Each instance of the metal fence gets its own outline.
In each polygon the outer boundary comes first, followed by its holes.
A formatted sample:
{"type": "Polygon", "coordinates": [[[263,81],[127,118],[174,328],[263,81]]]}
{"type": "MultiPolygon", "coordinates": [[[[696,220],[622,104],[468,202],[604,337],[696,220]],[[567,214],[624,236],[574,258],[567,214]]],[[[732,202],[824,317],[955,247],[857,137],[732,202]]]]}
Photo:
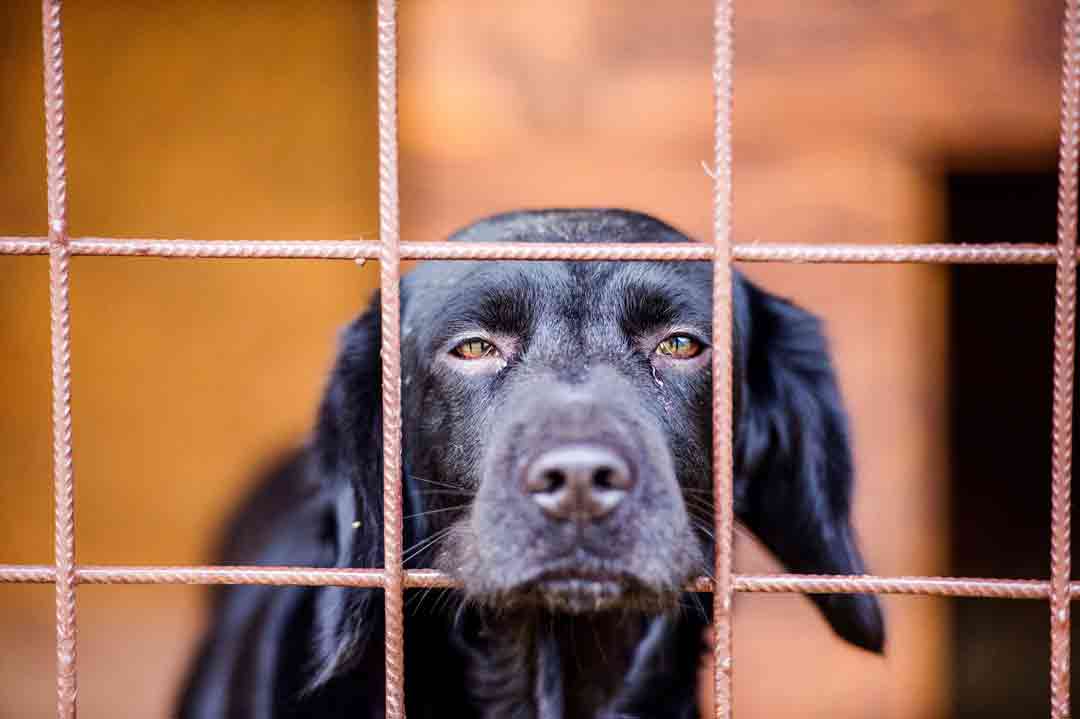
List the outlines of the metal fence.
{"type": "Polygon", "coordinates": [[[0,255],[50,255],[50,272],[55,520],[55,565],[0,565],[0,583],[55,583],[58,717],[76,716],[77,634],[75,589],[78,584],[248,584],[374,587],[385,590],[386,712],[389,719],[405,717],[403,589],[410,587],[454,586],[452,579],[434,570],[403,570],[401,488],[400,263],[402,259],[623,260],[712,261],[714,274],[713,336],[732,337],[731,262],[1056,264],[1056,289],[1052,442],[1051,577],[1049,581],[928,577],[737,575],[733,573],[733,500],[731,343],[718,340],[713,358],[714,490],[717,547],[715,579],[697,578],[688,588],[714,594],[715,717],[732,716],[732,600],[734,592],[868,593],[1049,600],[1051,718],[1069,717],[1070,603],[1080,592],[1080,582],[1071,582],[1070,527],[1075,320],[1078,139],[1080,132],[1080,0],[1066,0],[1059,151],[1058,237],[1056,245],[734,245],[731,241],[732,174],[731,141],[733,42],[733,0],[716,0],[714,38],[714,242],[692,246],[487,243],[482,245],[400,242],[398,190],[396,0],[378,0],[378,71],[380,240],[351,242],[205,242],[153,239],[73,238],[68,235],[63,47],[60,0],[42,0],[47,151],[48,237],[0,237],[0,255]],[[71,435],[69,263],[73,255],[233,258],[379,259],[381,283],[384,443],[385,568],[81,566],[74,561],[74,483],[71,435]]]}

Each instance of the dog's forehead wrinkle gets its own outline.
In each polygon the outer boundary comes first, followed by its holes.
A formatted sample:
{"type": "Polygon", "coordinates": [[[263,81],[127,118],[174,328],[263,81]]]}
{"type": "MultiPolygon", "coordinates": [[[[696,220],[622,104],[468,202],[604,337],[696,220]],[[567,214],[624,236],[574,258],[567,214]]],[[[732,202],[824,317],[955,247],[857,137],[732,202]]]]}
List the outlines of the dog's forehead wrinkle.
{"type": "Polygon", "coordinates": [[[638,322],[650,327],[657,320],[649,317],[626,318],[628,297],[645,294],[663,298],[683,322],[699,328],[708,341],[709,293],[685,276],[685,268],[670,266],[676,263],[635,262],[631,263],[594,263],[547,261],[494,263],[424,262],[415,273],[412,291],[432,295],[432,301],[406,303],[402,339],[432,346],[468,329],[509,332],[520,343],[519,350],[536,344],[535,356],[541,356],[583,379],[590,364],[608,359],[623,360],[632,350],[632,331],[638,322]],[[413,306],[424,308],[424,317],[408,309],[413,306]],[[418,326],[424,328],[423,335],[413,338],[418,326]]]}

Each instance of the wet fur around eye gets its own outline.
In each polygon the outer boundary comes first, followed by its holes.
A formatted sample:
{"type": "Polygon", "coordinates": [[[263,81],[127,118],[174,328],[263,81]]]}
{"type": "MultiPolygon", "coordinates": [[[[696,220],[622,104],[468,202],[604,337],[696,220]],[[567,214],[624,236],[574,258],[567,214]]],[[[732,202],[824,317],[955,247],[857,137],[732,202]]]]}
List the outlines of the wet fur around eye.
{"type": "MultiPolygon", "coordinates": [[[[707,262],[430,262],[420,265],[402,281],[402,472],[405,564],[409,568],[436,567],[460,581],[461,589],[406,590],[405,681],[407,713],[411,718],[457,717],[586,718],[696,718],[698,667],[712,602],[683,590],[686,581],[711,568],[711,379],[711,270],[707,262]],[[661,354],[657,347],[676,336],[701,345],[683,358],[661,354]],[[478,340],[491,346],[470,346],[468,358],[453,354],[456,347],[478,340]]],[[[737,516],[790,571],[857,575],[865,570],[851,518],[854,477],[850,431],[823,328],[815,316],[734,274],[735,498],[737,516]]],[[[182,718],[384,717],[383,590],[366,588],[234,586],[214,588],[209,606],[210,621],[181,693],[177,714],[182,718]]],[[[378,298],[344,331],[309,441],[267,473],[227,524],[217,557],[222,564],[381,568],[383,560],[382,409],[378,298]]],[[[689,242],[679,231],[647,215],[621,210],[553,210],[501,214],[470,225],[450,239],[457,242],[689,242]]],[[[885,644],[884,619],[875,596],[815,595],[809,598],[842,641],[879,653],[885,644]]]]}

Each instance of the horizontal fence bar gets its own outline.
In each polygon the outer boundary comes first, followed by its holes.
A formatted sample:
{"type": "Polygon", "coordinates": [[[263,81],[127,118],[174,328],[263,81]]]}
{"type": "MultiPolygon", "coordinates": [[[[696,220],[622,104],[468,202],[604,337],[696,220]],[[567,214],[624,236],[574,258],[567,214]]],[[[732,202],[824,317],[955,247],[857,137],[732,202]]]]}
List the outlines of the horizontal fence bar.
{"type": "Polygon", "coordinates": [[[756,244],[738,244],[733,247],[734,260],[746,262],[813,263],[832,264],[891,264],[908,263],[931,264],[1052,264],[1056,262],[1057,250],[1053,244],[1017,244],[995,243],[991,244],[857,245],[756,244]]]}
{"type": "MultiPolygon", "coordinates": [[[[836,594],[855,593],[1013,599],[1045,599],[1049,597],[1050,581],[1040,580],[905,576],[895,577],[822,575],[766,574],[764,575],[735,575],[735,590],[743,593],[836,594]]],[[[380,569],[328,569],[295,567],[129,566],[84,566],[76,567],[76,579],[79,584],[146,584],[328,586],[375,588],[384,586],[384,572],[380,569]]],[[[41,584],[54,582],[55,571],[52,565],[0,565],[0,584],[41,584]]],[[[404,585],[410,588],[454,588],[459,583],[438,570],[405,570],[404,585]]],[[[686,591],[709,592],[713,591],[713,581],[705,577],[700,577],[687,584],[686,591]]],[[[1070,582],[1071,599],[1080,599],[1080,581],[1070,582]]]]}
{"type": "MultiPolygon", "coordinates": [[[[825,264],[1055,264],[1058,250],[1053,244],[899,245],[819,245],[756,243],[734,245],[732,250],[735,261],[825,264]]],[[[294,259],[379,259],[380,242],[368,240],[265,241],[261,240],[229,241],[200,241],[180,239],[135,239],[85,237],[71,239],[70,247],[72,255],[180,258],[294,259]]],[[[401,259],[467,260],[595,260],[707,261],[713,259],[714,245],[701,243],[537,243],[515,242],[466,243],[460,242],[401,242],[401,259]]],[[[0,255],[45,255],[50,250],[46,237],[0,237],[0,255]]]]}
{"type": "MultiPolygon", "coordinates": [[[[88,256],[160,257],[165,258],[250,259],[378,259],[380,246],[378,242],[361,240],[353,241],[324,240],[312,241],[276,241],[254,240],[232,241],[201,241],[181,239],[139,239],[83,237],[71,239],[71,254],[88,256]]],[[[25,255],[48,254],[48,244],[44,237],[0,237],[0,255],[25,255]]]]}
{"type": "MultiPolygon", "coordinates": [[[[855,593],[1011,599],[1045,599],[1049,597],[1049,581],[947,577],[900,577],[801,575],[778,574],[774,575],[736,575],[736,591],[754,593],[841,594],[855,593]]],[[[1080,598],[1080,582],[1073,582],[1071,589],[1073,598],[1080,598]]]]}

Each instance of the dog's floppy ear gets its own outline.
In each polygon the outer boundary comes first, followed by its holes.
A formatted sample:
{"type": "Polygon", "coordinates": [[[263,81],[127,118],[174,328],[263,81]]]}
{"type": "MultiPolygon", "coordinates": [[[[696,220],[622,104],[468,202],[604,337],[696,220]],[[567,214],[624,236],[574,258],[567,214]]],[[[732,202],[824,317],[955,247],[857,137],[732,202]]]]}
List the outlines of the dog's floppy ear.
{"type": "MultiPolygon", "coordinates": [[[[864,568],[850,521],[853,468],[847,420],[820,323],[814,316],[737,278],[736,291],[741,298],[736,324],[736,376],[739,409],[736,454],[736,503],[740,518],[789,569],[798,573],[861,574],[864,568]]],[[[877,598],[871,595],[810,595],[838,635],[856,645],[879,653],[884,647],[884,622],[877,598]]]]}
{"type": "MultiPolygon", "coordinates": [[[[335,567],[382,567],[383,555],[381,378],[379,305],[377,293],[370,309],[348,326],[342,335],[337,360],[324,395],[312,443],[312,460],[326,496],[323,540],[332,546],[335,567]]],[[[348,668],[362,656],[372,635],[382,632],[381,600],[376,590],[335,587],[320,588],[314,609],[315,667],[311,688],[316,688],[348,668]]]]}

